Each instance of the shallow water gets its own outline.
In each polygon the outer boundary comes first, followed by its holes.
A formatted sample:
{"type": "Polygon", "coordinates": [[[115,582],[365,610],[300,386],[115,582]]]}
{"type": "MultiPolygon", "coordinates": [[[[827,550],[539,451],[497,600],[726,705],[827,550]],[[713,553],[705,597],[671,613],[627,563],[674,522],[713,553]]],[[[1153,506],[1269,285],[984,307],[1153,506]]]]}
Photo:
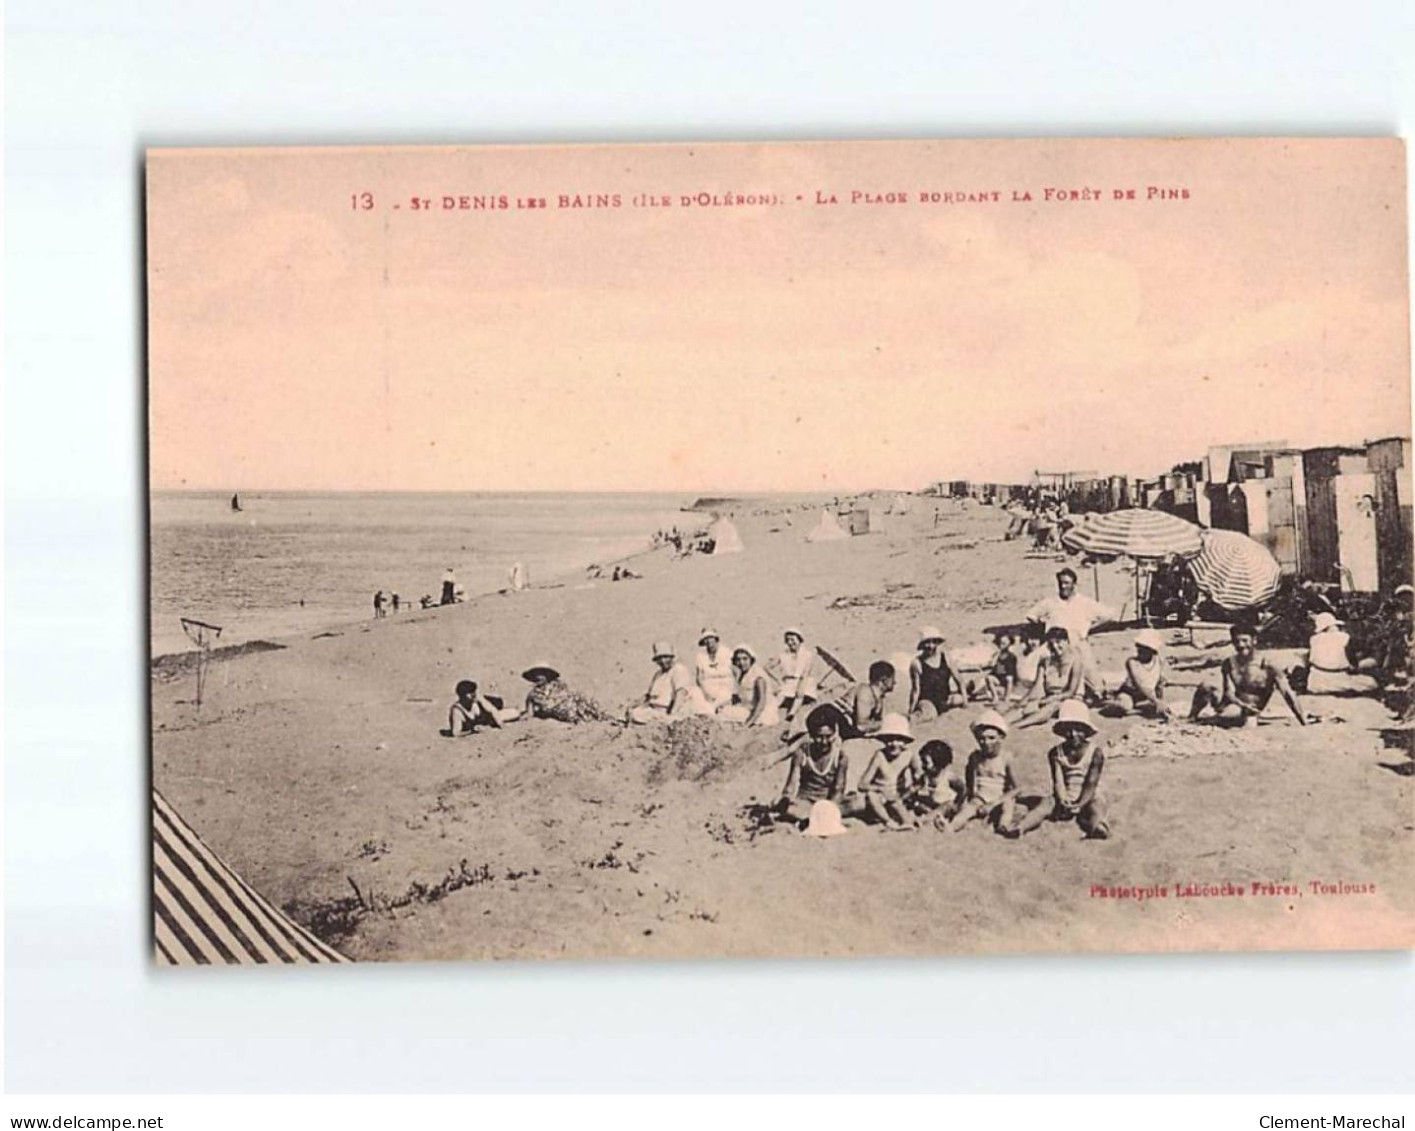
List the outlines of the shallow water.
{"type": "Polygon", "coordinates": [[[242,512],[231,511],[229,493],[157,492],[151,502],[151,630],[154,656],[192,648],[178,620],[187,617],[222,626],[219,645],[305,632],[372,616],[372,596],[379,588],[415,608],[421,595],[439,598],[444,571],[450,566],[469,595],[506,587],[510,569],[518,560],[528,568],[531,584],[543,584],[592,563],[612,561],[647,548],[656,529],[704,527],[710,517],[679,511],[693,496],[657,494],[499,493],[269,493],[241,495],[242,512]]]}

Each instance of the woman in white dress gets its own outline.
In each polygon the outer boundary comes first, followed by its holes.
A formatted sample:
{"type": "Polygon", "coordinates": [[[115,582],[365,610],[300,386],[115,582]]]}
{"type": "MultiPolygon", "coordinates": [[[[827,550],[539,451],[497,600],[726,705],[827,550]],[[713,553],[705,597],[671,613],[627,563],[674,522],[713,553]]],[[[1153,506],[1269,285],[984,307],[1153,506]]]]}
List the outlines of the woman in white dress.
{"type": "Polygon", "coordinates": [[[777,698],[773,691],[770,677],[758,662],[754,649],[748,644],[740,644],[733,650],[732,665],[737,674],[736,691],[732,703],[718,712],[720,718],[750,726],[773,727],[779,724],[777,698]]]}

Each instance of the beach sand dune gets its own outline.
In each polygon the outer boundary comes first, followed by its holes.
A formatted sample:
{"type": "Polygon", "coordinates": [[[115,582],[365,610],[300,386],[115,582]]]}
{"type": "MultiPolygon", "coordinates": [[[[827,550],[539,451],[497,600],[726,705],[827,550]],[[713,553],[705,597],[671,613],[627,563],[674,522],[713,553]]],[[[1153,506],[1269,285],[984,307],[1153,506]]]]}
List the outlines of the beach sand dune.
{"type": "MultiPolygon", "coordinates": [[[[532,721],[454,741],[439,737],[456,680],[469,676],[511,703],[525,695],[519,671],[537,660],[555,662],[570,685],[616,709],[643,693],[651,674],[650,643],[666,637],[689,662],[701,626],[774,655],[783,626],[797,624],[862,676],[871,660],[911,650],[920,624],[941,624],[952,648],[976,642],[987,626],[1011,622],[1050,588],[1057,563],[1000,540],[1006,522],[996,510],[932,503],[884,517],[880,533],[811,545],[803,540],[819,509],[744,508],[736,515],[745,553],[674,560],[666,549],[634,560],[643,579],[616,583],[573,576],[557,584],[299,638],[212,665],[199,711],[186,678],[153,680],[153,780],[210,845],[263,892],[357,960],[895,954],[977,952],[1411,946],[1415,930],[1415,779],[1391,771],[1409,757],[1382,740],[1390,715],[1368,700],[1308,700],[1344,720],[1306,728],[1278,721],[1241,734],[1181,724],[1102,720],[1113,754],[1107,774],[1115,837],[1083,842],[1074,826],[1049,826],[1015,843],[975,826],[955,835],[864,830],[822,842],[756,824],[750,807],[776,798],[785,775],[775,736],[704,722],[654,729],[532,721]],[[1144,900],[1098,894],[1096,888],[1167,888],[1167,894],[1144,900]],[[1176,896],[1175,891],[1228,885],[1244,894],[1176,896]]],[[[1025,791],[1043,791],[1048,729],[1013,732],[1017,772],[1025,791]]],[[[1209,675],[1224,650],[1170,632],[1181,681],[1209,675]]],[[[945,737],[961,761],[970,750],[966,709],[919,728],[920,738],[945,737]]],[[[1131,633],[1095,637],[1102,668],[1121,667],[1131,633]]],[[[1102,598],[1119,604],[1132,582],[1114,567],[1099,576],[1102,598]]]]}

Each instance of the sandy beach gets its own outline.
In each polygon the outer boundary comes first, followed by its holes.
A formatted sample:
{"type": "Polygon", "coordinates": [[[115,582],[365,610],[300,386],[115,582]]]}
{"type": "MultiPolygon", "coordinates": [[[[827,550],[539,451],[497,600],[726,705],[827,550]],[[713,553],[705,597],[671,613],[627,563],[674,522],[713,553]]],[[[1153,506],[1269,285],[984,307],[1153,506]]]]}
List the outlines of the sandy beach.
{"type": "MultiPolygon", "coordinates": [[[[818,510],[764,505],[736,514],[745,553],[674,560],[666,548],[634,560],[642,580],[614,583],[578,575],[520,592],[295,637],[212,664],[200,710],[191,703],[192,677],[178,668],[153,675],[153,781],[208,843],[262,892],[355,960],[652,957],[1409,946],[1415,941],[1415,778],[1396,771],[1411,757],[1376,700],[1308,697],[1304,705],[1328,720],[1304,729],[1288,718],[1239,733],[1183,723],[1101,719],[1114,838],[1087,842],[1072,826],[1052,825],[1012,842],[976,825],[950,836],[927,829],[892,836],[867,827],[824,842],[753,822],[749,807],[776,799],[785,776],[778,736],[706,721],[660,729],[529,721],[454,741],[439,736],[456,681],[466,676],[517,705],[527,690],[518,673],[535,661],[553,662],[571,686],[616,709],[642,695],[651,676],[650,642],[668,638],[689,663],[702,625],[773,656],[789,623],[862,675],[871,660],[911,651],[920,624],[940,624],[952,649],[972,644],[1052,590],[1057,562],[1001,540],[1007,521],[997,509],[918,499],[909,514],[885,516],[881,532],[831,543],[804,542],[818,510]]],[[[1181,698],[1227,654],[1225,633],[1165,632],[1181,698]]],[[[1013,732],[1015,763],[1024,792],[1045,790],[1048,727],[1013,732]]],[[[919,738],[945,737],[961,763],[970,749],[968,707],[916,728],[919,738]]],[[[1120,669],[1134,633],[1116,630],[1092,637],[1102,669],[1120,669]]],[[[1099,576],[1101,598],[1119,604],[1132,582],[1112,566],[1099,576]]]]}

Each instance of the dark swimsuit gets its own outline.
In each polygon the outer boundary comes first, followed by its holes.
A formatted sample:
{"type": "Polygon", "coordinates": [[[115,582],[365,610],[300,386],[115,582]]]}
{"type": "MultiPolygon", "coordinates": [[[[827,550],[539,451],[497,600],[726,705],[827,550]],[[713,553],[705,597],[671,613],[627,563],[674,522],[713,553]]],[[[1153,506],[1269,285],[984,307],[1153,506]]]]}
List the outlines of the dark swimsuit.
{"type": "Polygon", "coordinates": [[[948,663],[944,660],[935,668],[924,662],[920,662],[919,691],[919,702],[930,702],[940,714],[947,709],[952,673],[948,663]]]}

